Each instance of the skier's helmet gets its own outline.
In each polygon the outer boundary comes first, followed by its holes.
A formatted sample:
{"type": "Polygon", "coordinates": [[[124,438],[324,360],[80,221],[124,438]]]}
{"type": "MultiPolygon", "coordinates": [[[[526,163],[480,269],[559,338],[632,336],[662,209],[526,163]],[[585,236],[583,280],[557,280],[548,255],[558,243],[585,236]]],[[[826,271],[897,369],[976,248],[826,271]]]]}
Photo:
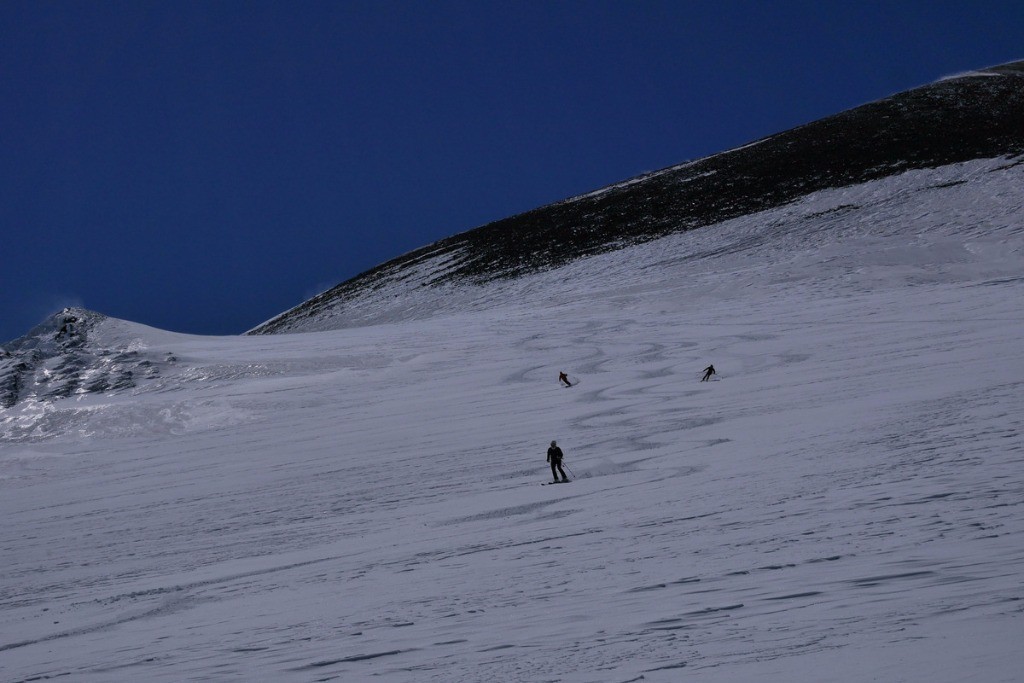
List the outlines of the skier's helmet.
{"type": "Polygon", "coordinates": [[[550,445],[552,446],[550,447],[556,447],[556,441],[553,440],[550,445]]]}

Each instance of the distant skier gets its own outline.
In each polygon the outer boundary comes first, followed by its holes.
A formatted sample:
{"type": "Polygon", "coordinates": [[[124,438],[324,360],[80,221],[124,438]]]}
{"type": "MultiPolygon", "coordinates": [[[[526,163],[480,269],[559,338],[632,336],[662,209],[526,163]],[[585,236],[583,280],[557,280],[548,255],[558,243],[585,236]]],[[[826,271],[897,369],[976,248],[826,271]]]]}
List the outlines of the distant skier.
{"type": "Polygon", "coordinates": [[[715,369],[714,369],[713,365],[709,365],[708,367],[704,369],[704,375],[701,381],[709,381],[710,377],[716,373],[715,369]]]}
{"type": "Polygon", "coordinates": [[[559,382],[564,384],[567,387],[571,387],[572,385],[566,373],[560,371],[559,376],[559,382]]]}
{"type": "Polygon", "coordinates": [[[547,460],[550,464],[553,477],[553,483],[559,483],[559,472],[561,475],[561,483],[569,482],[562,467],[563,452],[557,445],[553,439],[547,452],[547,460]]]}

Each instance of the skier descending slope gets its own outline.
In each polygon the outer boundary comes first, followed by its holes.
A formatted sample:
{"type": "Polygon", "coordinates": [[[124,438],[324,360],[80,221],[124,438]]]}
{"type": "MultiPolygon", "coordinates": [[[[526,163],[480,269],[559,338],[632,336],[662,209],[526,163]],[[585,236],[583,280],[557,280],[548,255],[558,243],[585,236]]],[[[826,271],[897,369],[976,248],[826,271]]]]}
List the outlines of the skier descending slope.
{"type": "Polygon", "coordinates": [[[708,367],[704,369],[705,374],[701,380],[702,382],[709,381],[712,375],[716,374],[716,372],[713,365],[709,365],[708,367]]]}
{"type": "Polygon", "coordinates": [[[573,386],[568,377],[565,373],[560,371],[558,379],[560,383],[564,383],[564,386],[569,387],[573,386]]]}
{"type": "Polygon", "coordinates": [[[559,483],[559,472],[561,475],[561,483],[567,483],[568,479],[562,467],[563,452],[557,445],[553,439],[547,452],[547,460],[550,464],[553,477],[553,483],[559,483]]]}

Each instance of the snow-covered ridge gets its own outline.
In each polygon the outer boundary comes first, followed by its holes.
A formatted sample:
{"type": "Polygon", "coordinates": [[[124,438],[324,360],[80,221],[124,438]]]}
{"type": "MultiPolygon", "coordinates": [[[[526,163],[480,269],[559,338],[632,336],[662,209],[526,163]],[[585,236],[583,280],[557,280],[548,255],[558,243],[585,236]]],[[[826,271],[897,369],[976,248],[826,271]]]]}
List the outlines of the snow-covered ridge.
{"type": "Polygon", "coordinates": [[[344,372],[381,367],[383,361],[376,350],[328,360],[304,358],[303,347],[289,344],[266,345],[246,337],[207,337],[172,333],[78,308],[68,308],[52,316],[24,336],[5,345],[0,352],[0,442],[38,442],[62,438],[124,437],[152,433],[182,434],[246,422],[253,417],[249,410],[217,401],[195,401],[202,388],[214,383],[252,381],[272,385],[332,370],[344,372]],[[224,361],[224,348],[230,349],[231,361],[224,361]]]}
{"type": "MultiPolygon", "coordinates": [[[[989,159],[925,170],[909,171],[860,185],[817,192],[784,206],[571,262],[561,268],[478,284],[430,284],[458,263],[457,255],[441,250],[421,255],[416,264],[378,279],[375,288],[341,310],[325,309],[322,321],[309,317],[304,328],[313,331],[400,324],[415,321],[456,320],[490,311],[528,311],[548,306],[581,305],[626,291],[656,298],[683,282],[717,301],[753,289],[765,291],[802,286],[807,296],[841,286],[866,291],[876,287],[1014,282],[1024,261],[1024,201],[1018,188],[1024,186],[1024,163],[1013,159],[989,159]]],[[[303,360],[300,341],[272,346],[256,337],[218,341],[169,333],[84,311],[68,309],[7,346],[0,359],[0,383],[8,410],[0,413],[0,440],[25,441],[81,432],[129,435],[137,428],[182,433],[257,419],[247,407],[217,403],[180,404],[174,396],[211,382],[249,381],[271,385],[329,370],[346,378],[351,372],[382,370],[389,365],[385,354],[369,352],[312,362],[303,360]],[[168,396],[167,403],[141,412],[129,399],[152,394],[168,396]],[[207,351],[225,346],[236,350],[229,364],[207,351]],[[86,400],[91,395],[125,398],[110,402],[86,400]]]]}
{"type": "Polygon", "coordinates": [[[991,78],[962,77],[942,80],[716,154],[621,182],[456,235],[393,260],[337,286],[255,328],[252,333],[294,332],[346,327],[376,305],[383,289],[402,299],[419,299],[417,288],[439,288],[445,296],[465,286],[502,279],[513,280],[529,273],[558,269],[574,261],[670,235],[709,227],[750,214],[784,206],[812,193],[855,186],[911,170],[935,168],[978,159],[1024,155],[1024,62],[988,68],[991,78]],[[422,278],[423,266],[442,252],[452,254],[451,266],[422,278]],[[407,268],[413,270],[403,287],[398,287],[407,268]]]}
{"type": "Polygon", "coordinates": [[[113,319],[94,312],[76,308],[67,308],[44,321],[24,336],[0,347],[0,408],[9,408],[23,400],[46,401],[90,393],[112,392],[135,387],[137,382],[158,377],[162,368],[174,362],[173,354],[148,351],[152,344],[168,340],[172,335],[152,328],[113,319]]]}
{"type": "MultiPolygon", "coordinates": [[[[621,250],[580,259],[553,270],[483,283],[443,281],[443,277],[459,260],[441,249],[420,256],[414,267],[395,268],[375,280],[372,288],[349,299],[332,299],[304,318],[293,330],[320,331],[477,311],[521,301],[530,306],[536,296],[560,300],[602,290],[607,279],[620,284],[620,278],[643,285],[679,277],[698,278],[721,263],[747,262],[743,270],[760,271],[778,262],[817,250],[848,249],[854,244],[876,244],[880,254],[863,253],[860,263],[847,252],[847,263],[836,263],[835,274],[871,269],[881,258],[915,268],[914,258],[905,245],[930,241],[955,243],[958,257],[1010,277],[1017,267],[1020,252],[992,250],[973,254],[964,246],[975,240],[977,244],[995,244],[1016,234],[1020,224],[1015,217],[1023,202],[1016,189],[1024,180],[1024,163],[1017,159],[996,158],[924,170],[913,170],[855,186],[818,191],[788,205],[637,245],[624,244],[621,250]],[[910,228],[914,235],[900,234],[910,228]],[[901,248],[883,246],[891,242],[901,248]]],[[[932,252],[915,266],[928,270],[937,254],[932,252]]],[[[943,272],[954,278],[955,262],[943,272]]],[[[965,275],[977,272],[965,267],[965,275]]]]}

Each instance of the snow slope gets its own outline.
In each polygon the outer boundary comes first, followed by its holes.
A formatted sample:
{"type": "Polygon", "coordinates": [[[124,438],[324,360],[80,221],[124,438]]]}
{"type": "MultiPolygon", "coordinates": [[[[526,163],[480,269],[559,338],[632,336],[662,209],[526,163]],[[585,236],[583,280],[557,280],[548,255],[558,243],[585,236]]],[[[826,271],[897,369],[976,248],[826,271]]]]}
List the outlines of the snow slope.
{"type": "Polygon", "coordinates": [[[116,320],[98,327],[89,343],[128,343],[146,357],[175,359],[128,391],[23,400],[0,415],[0,680],[149,681],[680,681],[1017,681],[1024,670],[1024,344],[1024,164],[995,159],[911,172],[861,185],[816,193],[780,208],[575,262],[563,268],[394,306],[376,324],[328,332],[221,339],[171,335],[116,320]],[[544,450],[557,438],[577,481],[548,488],[544,450]],[[573,389],[558,387],[559,369],[582,379],[573,389]],[[721,374],[709,384],[697,381],[709,361],[721,374]]]}

